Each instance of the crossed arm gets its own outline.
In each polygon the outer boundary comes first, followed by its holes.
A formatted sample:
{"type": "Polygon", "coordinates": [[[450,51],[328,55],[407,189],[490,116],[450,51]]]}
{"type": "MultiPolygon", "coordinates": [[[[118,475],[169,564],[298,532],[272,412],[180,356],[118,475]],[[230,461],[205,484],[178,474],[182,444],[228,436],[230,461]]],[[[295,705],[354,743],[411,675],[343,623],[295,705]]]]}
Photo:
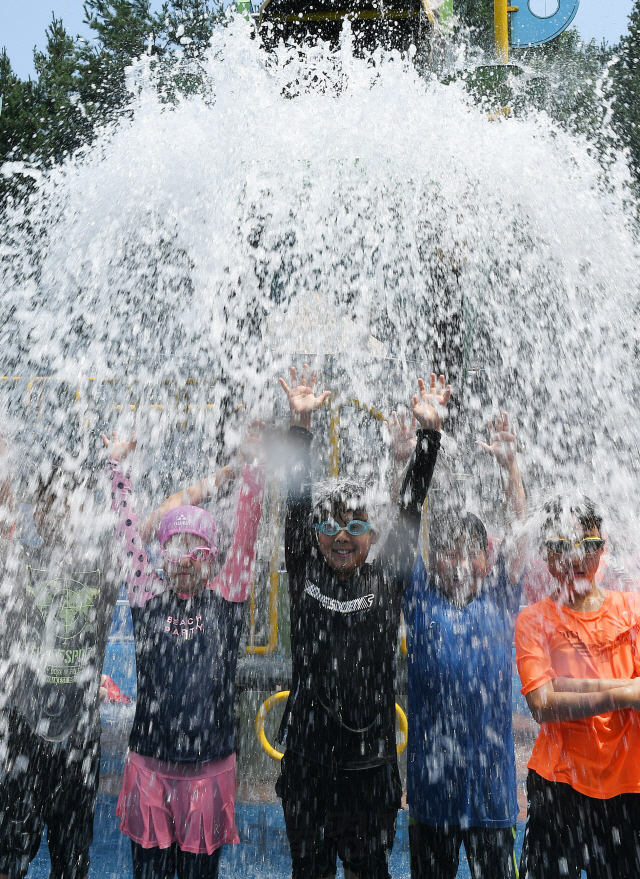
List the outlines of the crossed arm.
{"type": "Polygon", "coordinates": [[[602,714],[625,709],[640,709],[640,678],[628,679],[585,679],[557,678],[544,684],[526,695],[527,703],[535,720],[539,723],[579,720],[602,714]]]}

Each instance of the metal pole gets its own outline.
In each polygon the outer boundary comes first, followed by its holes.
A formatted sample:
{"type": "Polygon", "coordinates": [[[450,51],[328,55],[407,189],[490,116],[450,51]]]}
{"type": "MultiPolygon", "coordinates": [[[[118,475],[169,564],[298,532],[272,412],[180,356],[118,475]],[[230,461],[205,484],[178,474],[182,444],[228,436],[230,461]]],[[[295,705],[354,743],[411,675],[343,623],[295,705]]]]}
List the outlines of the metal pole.
{"type": "Polygon", "coordinates": [[[508,10],[508,0],[494,0],[494,32],[496,56],[501,63],[507,64],[509,60],[509,33],[508,10]]]}

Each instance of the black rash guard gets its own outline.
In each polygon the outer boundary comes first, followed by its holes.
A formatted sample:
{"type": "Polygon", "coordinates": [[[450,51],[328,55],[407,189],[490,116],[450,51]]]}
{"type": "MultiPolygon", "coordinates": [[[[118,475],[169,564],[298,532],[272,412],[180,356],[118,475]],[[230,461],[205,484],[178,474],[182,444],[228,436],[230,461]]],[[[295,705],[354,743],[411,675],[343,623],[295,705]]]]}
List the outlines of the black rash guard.
{"type": "Polygon", "coordinates": [[[299,427],[290,428],[291,464],[285,537],[285,550],[291,605],[292,686],[278,737],[287,750],[333,769],[364,769],[395,761],[395,682],[398,627],[403,594],[413,567],[423,503],[434,470],[441,436],[434,430],[419,430],[417,446],[401,490],[398,517],[377,560],[360,566],[348,579],[339,579],[320,552],[312,516],[311,483],[311,432],[299,427]]]}

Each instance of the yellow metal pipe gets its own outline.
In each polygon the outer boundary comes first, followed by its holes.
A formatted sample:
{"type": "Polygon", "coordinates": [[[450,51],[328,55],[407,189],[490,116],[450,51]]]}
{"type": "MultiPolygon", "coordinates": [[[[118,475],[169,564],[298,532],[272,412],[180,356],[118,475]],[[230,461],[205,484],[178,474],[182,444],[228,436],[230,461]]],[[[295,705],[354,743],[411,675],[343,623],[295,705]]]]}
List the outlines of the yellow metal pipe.
{"type": "Polygon", "coordinates": [[[435,27],[435,17],[430,7],[428,0],[421,0],[421,4],[424,10],[431,25],[435,27]]]}
{"type": "Polygon", "coordinates": [[[494,0],[494,33],[496,56],[501,63],[507,64],[509,60],[509,39],[508,0],[494,0]]]}
{"type": "Polygon", "coordinates": [[[255,581],[252,586],[250,600],[250,643],[246,649],[248,655],[263,655],[272,653],[276,650],[278,637],[278,593],[279,589],[278,576],[278,539],[279,533],[278,500],[279,496],[278,487],[274,482],[271,491],[270,503],[271,511],[271,520],[273,532],[273,541],[269,565],[269,637],[266,645],[255,645],[254,641],[255,633],[255,581]]]}
{"type": "Polygon", "coordinates": [[[329,430],[330,452],[330,477],[339,477],[339,433],[340,411],[339,405],[335,402],[331,400],[330,409],[330,421],[329,430]]]}
{"type": "MultiPolygon", "coordinates": [[[[421,545],[420,550],[425,561],[425,566],[428,570],[428,528],[427,523],[428,501],[428,495],[423,504],[421,523],[422,523],[421,540],[421,545]]],[[[407,649],[406,632],[402,637],[400,647],[402,653],[406,656],[407,654],[407,649]]]]}
{"type": "Polygon", "coordinates": [[[374,407],[362,403],[355,398],[350,398],[342,405],[350,406],[359,410],[366,412],[377,420],[386,422],[388,421],[380,410],[374,407]]]}
{"type": "MultiPolygon", "coordinates": [[[[277,546],[275,549],[275,563],[273,551],[270,563],[269,614],[269,637],[266,645],[256,645],[252,643],[248,645],[246,649],[248,655],[263,655],[273,653],[277,647],[278,629],[278,581],[277,558],[277,546]]],[[[255,631],[255,614],[254,593],[252,589],[250,612],[250,622],[252,637],[255,631]]]]}

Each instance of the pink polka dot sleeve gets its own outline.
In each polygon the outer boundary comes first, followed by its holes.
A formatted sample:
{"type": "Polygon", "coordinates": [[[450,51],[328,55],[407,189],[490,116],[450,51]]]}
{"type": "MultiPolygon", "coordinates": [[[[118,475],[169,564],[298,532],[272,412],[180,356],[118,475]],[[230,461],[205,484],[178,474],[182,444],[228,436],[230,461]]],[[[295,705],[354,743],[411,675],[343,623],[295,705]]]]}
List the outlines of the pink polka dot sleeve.
{"type": "Polygon", "coordinates": [[[129,602],[133,606],[141,607],[149,600],[165,590],[164,581],[158,576],[148,558],[137,529],[138,517],[132,502],[132,488],[130,480],[121,470],[119,462],[110,461],[108,466],[111,483],[112,510],[118,513],[118,522],[116,526],[116,536],[120,545],[120,562],[123,568],[124,581],[128,591],[129,602]]]}

